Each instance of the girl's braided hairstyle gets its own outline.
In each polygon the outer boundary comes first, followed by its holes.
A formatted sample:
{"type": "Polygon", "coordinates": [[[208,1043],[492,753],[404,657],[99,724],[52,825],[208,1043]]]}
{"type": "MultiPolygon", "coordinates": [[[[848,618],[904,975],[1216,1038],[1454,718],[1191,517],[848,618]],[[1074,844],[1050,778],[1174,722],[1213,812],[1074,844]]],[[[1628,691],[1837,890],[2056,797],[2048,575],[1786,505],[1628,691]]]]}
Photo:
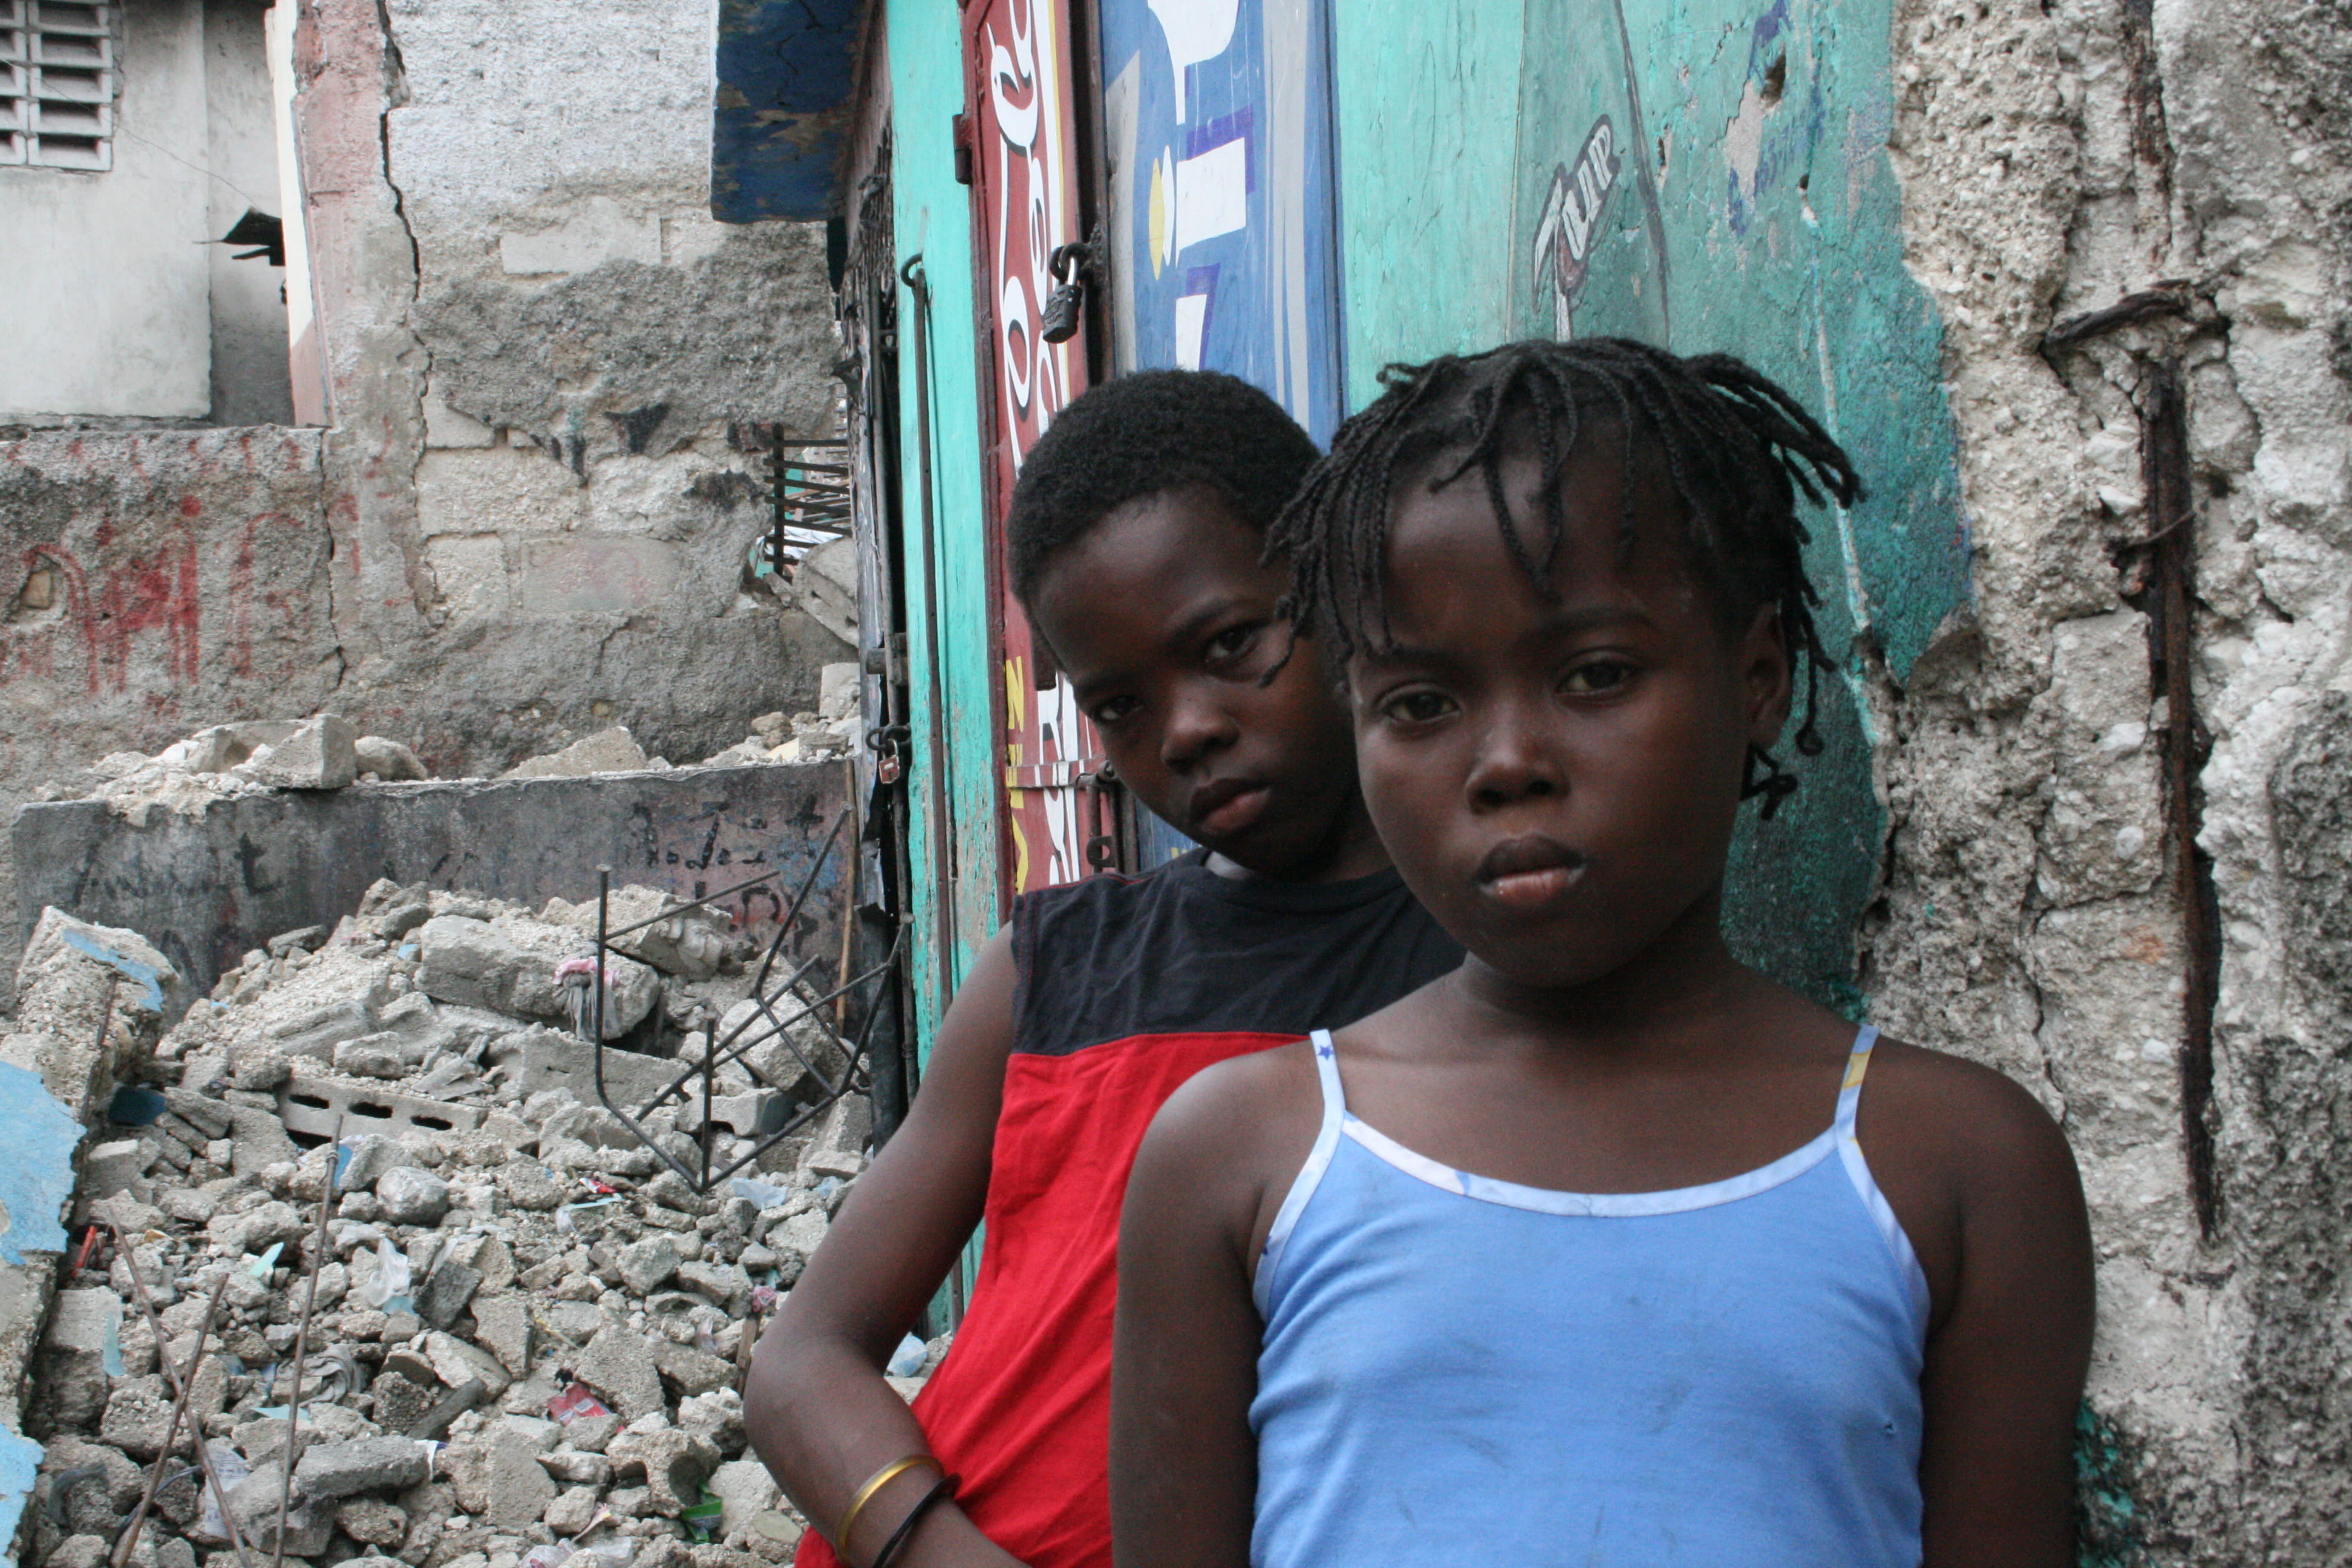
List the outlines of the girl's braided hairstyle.
{"type": "MultiPolygon", "coordinates": [[[[1765,604],[1777,607],[1792,656],[1806,667],[1806,704],[1795,745],[1809,756],[1823,749],[1814,721],[1817,672],[1835,668],[1822,644],[1811,610],[1820,600],[1801,560],[1809,534],[1794,510],[1798,490],[1812,504],[1853,505],[1863,485],[1847,454],[1782,388],[1738,359],[1719,353],[1684,358],[1628,339],[1515,342],[1479,355],[1385,367],[1381,397],[1347,421],[1267,535],[1267,558],[1289,557],[1294,577],[1284,608],[1299,630],[1327,633],[1340,658],[1389,639],[1383,577],[1392,505],[1400,480],[1433,460],[1432,491],[1478,471],[1511,556],[1543,596],[1557,597],[1549,577],[1563,536],[1562,477],[1588,427],[1617,432],[1626,477],[1621,548],[1633,545],[1636,445],[1656,447],[1682,504],[1695,569],[1734,624],[1765,604]],[[1539,466],[1538,520],[1516,516],[1506,497],[1502,467],[1510,450],[1530,443],[1539,466]]],[[[1748,794],[1764,794],[1768,817],[1797,783],[1760,750],[1752,758],[1748,794]]]]}

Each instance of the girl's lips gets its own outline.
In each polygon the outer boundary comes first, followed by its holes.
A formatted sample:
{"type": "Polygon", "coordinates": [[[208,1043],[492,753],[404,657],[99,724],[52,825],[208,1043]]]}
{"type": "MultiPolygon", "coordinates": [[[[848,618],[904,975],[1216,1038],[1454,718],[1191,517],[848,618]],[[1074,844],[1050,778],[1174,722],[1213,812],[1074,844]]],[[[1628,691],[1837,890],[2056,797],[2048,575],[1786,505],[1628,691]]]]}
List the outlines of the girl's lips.
{"type": "Polygon", "coordinates": [[[1262,816],[1271,800],[1270,788],[1260,784],[1229,789],[1220,786],[1211,786],[1204,810],[1197,806],[1191,814],[1196,833],[1211,837],[1227,837],[1246,830],[1262,816]]]}
{"type": "Polygon", "coordinates": [[[1530,835],[1496,844],[1481,861],[1474,881],[1482,895],[1515,913],[1540,913],[1563,902],[1583,876],[1588,866],[1584,855],[1544,836],[1530,835]]]}

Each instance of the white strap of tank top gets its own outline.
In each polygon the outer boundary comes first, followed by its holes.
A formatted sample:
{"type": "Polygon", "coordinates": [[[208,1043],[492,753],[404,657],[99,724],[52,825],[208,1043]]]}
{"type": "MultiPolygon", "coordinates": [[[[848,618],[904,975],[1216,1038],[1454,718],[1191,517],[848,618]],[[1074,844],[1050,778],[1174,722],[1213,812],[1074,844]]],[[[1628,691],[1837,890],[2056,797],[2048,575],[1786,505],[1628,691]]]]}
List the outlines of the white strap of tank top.
{"type": "Polygon", "coordinates": [[[1851,1140],[1854,1137],[1860,1095],[1872,1052],[1879,1037],[1879,1031],[1873,1026],[1864,1025],[1858,1031],[1836,1105],[1835,1128],[1840,1138],[1851,1140]]]}
{"type": "Polygon", "coordinates": [[[1336,1061],[1336,1048],[1328,1029],[1316,1029],[1311,1036],[1313,1052],[1322,1092],[1324,1110],[1323,1121],[1326,1127],[1335,1125],[1345,1112],[1344,1091],[1336,1061]]]}

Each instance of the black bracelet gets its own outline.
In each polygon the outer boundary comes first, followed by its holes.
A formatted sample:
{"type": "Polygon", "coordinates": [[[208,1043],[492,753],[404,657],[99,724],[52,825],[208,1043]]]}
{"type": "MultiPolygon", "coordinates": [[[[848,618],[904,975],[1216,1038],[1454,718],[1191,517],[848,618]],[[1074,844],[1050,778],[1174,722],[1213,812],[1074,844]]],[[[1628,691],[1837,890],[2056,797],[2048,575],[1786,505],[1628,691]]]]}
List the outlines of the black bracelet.
{"type": "Polygon", "coordinates": [[[951,1495],[958,1478],[944,1474],[913,1506],[871,1563],[868,1568],[887,1568],[911,1538],[922,1519],[936,1503],[951,1495]]]}

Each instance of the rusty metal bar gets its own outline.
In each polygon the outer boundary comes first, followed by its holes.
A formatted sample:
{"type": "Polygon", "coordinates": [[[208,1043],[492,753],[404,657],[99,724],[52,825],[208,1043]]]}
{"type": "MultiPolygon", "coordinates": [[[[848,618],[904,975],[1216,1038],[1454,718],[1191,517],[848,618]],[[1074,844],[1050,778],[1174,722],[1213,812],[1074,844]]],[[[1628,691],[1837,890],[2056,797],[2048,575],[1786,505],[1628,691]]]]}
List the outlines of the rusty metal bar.
{"type": "Polygon", "coordinates": [[[2221,931],[2211,859],[2199,846],[2203,802],[2200,777],[2211,743],[2197,715],[2193,686],[2196,548],[2195,503],[2185,386],[2179,360],[2168,357],[2152,365],[2142,413],[2142,462],[2153,555],[2152,671],[2166,705],[2162,743],[2165,823],[2180,917],[2184,960],[2183,1037],[2179,1063],[2182,1128],[2189,1193],[2201,1234],[2210,1240],[2219,1222],[2221,1206],[2212,1125],[2213,1032],[2221,965],[2221,931]]]}

